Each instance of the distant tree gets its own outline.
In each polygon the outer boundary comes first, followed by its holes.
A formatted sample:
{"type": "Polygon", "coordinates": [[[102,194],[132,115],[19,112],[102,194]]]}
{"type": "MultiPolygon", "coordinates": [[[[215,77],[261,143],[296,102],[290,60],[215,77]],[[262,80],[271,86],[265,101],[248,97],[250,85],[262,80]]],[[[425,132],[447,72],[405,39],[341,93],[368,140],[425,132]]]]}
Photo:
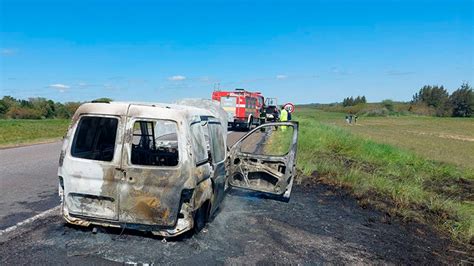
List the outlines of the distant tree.
{"type": "Polygon", "coordinates": [[[56,118],[60,118],[65,119],[70,118],[66,109],[64,105],[64,104],[58,102],[56,103],[55,104],[55,116],[56,118]]]}
{"type": "Polygon", "coordinates": [[[13,106],[17,105],[18,103],[18,101],[14,98],[10,96],[4,96],[1,101],[2,101],[2,102],[7,108],[8,109],[13,106]]]}
{"type": "Polygon", "coordinates": [[[40,111],[32,108],[28,108],[20,106],[14,106],[9,109],[9,110],[6,115],[7,117],[15,119],[41,119],[42,115],[40,111]]]}
{"type": "Polygon", "coordinates": [[[452,109],[452,115],[458,117],[472,117],[474,110],[474,92],[472,88],[468,83],[463,83],[460,88],[453,92],[449,98],[452,109]]]}
{"type": "Polygon", "coordinates": [[[434,86],[426,85],[421,88],[419,92],[414,95],[412,102],[414,104],[424,104],[429,107],[433,107],[436,111],[436,116],[442,116],[449,115],[450,104],[449,103],[449,95],[447,91],[441,86],[436,85],[434,86]]]}
{"type": "Polygon", "coordinates": [[[0,100],[0,117],[2,117],[6,114],[8,110],[8,106],[7,105],[3,100],[4,99],[0,100]]]}
{"type": "Polygon", "coordinates": [[[394,102],[392,100],[388,99],[381,101],[382,106],[386,108],[388,111],[393,112],[394,110],[394,102]]]}
{"type": "Polygon", "coordinates": [[[39,97],[35,98],[30,98],[28,102],[29,102],[29,106],[40,113],[42,118],[53,118],[56,116],[55,109],[55,105],[54,101],[45,99],[46,98],[39,97]]]}
{"type": "Polygon", "coordinates": [[[344,98],[342,104],[344,107],[350,106],[349,105],[349,98],[344,98]]]}
{"type": "Polygon", "coordinates": [[[33,106],[31,102],[30,101],[21,99],[21,100],[18,101],[20,106],[20,107],[25,108],[32,108],[33,106]]]}
{"type": "Polygon", "coordinates": [[[71,118],[74,114],[81,104],[80,102],[66,102],[64,105],[64,107],[67,113],[67,118],[71,118]]]}
{"type": "Polygon", "coordinates": [[[344,98],[344,99],[342,103],[344,107],[353,106],[357,105],[358,104],[364,104],[366,103],[366,99],[365,96],[358,96],[355,98],[351,96],[351,97],[344,98]]]}
{"type": "Polygon", "coordinates": [[[354,99],[354,105],[356,105],[360,103],[361,102],[361,98],[362,97],[358,96],[354,99]]]}
{"type": "Polygon", "coordinates": [[[105,97],[101,97],[103,98],[98,98],[94,100],[91,101],[93,102],[112,102],[113,100],[113,99],[105,97]]]}

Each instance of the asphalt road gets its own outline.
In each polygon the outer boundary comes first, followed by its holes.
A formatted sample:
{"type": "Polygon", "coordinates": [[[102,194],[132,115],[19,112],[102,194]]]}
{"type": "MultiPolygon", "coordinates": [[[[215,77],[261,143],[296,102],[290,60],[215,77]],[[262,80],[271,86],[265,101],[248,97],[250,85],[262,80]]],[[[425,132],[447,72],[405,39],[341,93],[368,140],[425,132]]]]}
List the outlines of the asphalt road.
{"type": "MultiPolygon", "coordinates": [[[[289,203],[281,202],[254,194],[233,190],[227,195],[218,215],[197,235],[190,234],[164,243],[162,239],[145,233],[127,230],[99,229],[98,234],[93,234],[90,228],[67,227],[57,212],[52,212],[7,234],[0,234],[0,264],[100,264],[149,263],[198,264],[303,264],[334,263],[353,264],[357,263],[432,264],[446,263],[454,264],[473,260],[473,255],[452,245],[450,241],[436,235],[431,229],[416,223],[407,224],[384,213],[359,207],[356,200],[343,191],[317,182],[313,181],[295,186],[289,203]]],[[[57,205],[56,186],[56,167],[60,144],[54,143],[0,151],[1,168],[0,223],[5,228],[4,223],[13,224],[36,213],[57,205]],[[20,218],[16,213],[23,213],[20,218]]],[[[236,141],[243,132],[229,134],[229,145],[236,141]]]]}
{"type": "Polygon", "coordinates": [[[61,147],[60,141],[55,143],[43,144],[14,148],[4,149],[0,150],[0,230],[4,229],[46,210],[58,205],[59,199],[57,195],[57,171],[59,155],[61,147]]]}

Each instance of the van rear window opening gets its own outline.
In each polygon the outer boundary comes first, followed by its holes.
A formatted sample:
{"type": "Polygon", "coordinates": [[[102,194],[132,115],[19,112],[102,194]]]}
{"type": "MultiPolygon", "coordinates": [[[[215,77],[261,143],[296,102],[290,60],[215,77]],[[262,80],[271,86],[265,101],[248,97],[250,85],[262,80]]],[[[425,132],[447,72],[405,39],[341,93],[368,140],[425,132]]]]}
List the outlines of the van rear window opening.
{"type": "Polygon", "coordinates": [[[118,123],[118,119],[105,117],[95,117],[87,116],[81,118],[75,133],[73,144],[71,150],[71,155],[78,158],[103,161],[112,161],[114,154],[117,129],[118,123]]]}
{"type": "Polygon", "coordinates": [[[137,121],[134,123],[131,159],[132,164],[138,165],[155,166],[176,166],[179,161],[178,147],[177,130],[177,126],[176,122],[161,120],[157,120],[153,121],[137,121]]]}

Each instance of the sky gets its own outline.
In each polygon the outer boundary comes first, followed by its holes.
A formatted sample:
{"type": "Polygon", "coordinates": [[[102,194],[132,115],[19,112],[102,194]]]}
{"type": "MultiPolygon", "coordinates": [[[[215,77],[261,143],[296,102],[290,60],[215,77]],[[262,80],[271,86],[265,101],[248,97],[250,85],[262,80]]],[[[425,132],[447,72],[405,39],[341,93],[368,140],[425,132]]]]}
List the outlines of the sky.
{"type": "Polygon", "coordinates": [[[465,82],[474,83],[474,1],[447,0],[443,1],[383,1],[328,1],[150,1],[138,0],[132,1],[0,0],[0,95],[10,95],[17,98],[44,97],[63,102],[72,101],[86,101],[101,97],[122,101],[172,102],[181,98],[210,98],[213,89],[230,90],[241,88],[261,92],[268,97],[277,97],[280,102],[309,103],[326,103],[337,102],[348,96],[365,95],[370,103],[387,99],[407,101],[425,84],[443,85],[451,92],[465,82]]]}

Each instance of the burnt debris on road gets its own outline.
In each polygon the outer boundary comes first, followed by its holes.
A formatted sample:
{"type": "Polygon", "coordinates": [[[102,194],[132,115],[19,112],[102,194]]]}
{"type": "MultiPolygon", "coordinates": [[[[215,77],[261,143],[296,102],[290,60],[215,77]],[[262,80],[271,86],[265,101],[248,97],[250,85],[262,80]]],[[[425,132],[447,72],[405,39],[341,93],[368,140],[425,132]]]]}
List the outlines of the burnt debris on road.
{"type": "Polygon", "coordinates": [[[379,212],[360,208],[355,200],[344,193],[322,184],[308,186],[295,186],[290,203],[285,204],[257,196],[259,195],[232,191],[226,198],[218,216],[199,234],[187,235],[174,239],[170,239],[165,243],[158,237],[138,231],[100,228],[98,234],[93,234],[91,228],[80,228],[68,226],[60,219],[59,213],[42,220],[31,226],[23,234],[5,242],[0,242],[0,264],[40,264],[95,263],[104,264],[125,263],[174,263],[183,264],[212,263],[246,264],[269,263],[321,263],[326,262],[351,264],[356,263],[394,263],[398,264],[437,263],[456,263],[466,259],[468,254],[455,253],[449,245],[449,241],[437,237],[425,227],[417,224],[408,226],[379,212]]]}

